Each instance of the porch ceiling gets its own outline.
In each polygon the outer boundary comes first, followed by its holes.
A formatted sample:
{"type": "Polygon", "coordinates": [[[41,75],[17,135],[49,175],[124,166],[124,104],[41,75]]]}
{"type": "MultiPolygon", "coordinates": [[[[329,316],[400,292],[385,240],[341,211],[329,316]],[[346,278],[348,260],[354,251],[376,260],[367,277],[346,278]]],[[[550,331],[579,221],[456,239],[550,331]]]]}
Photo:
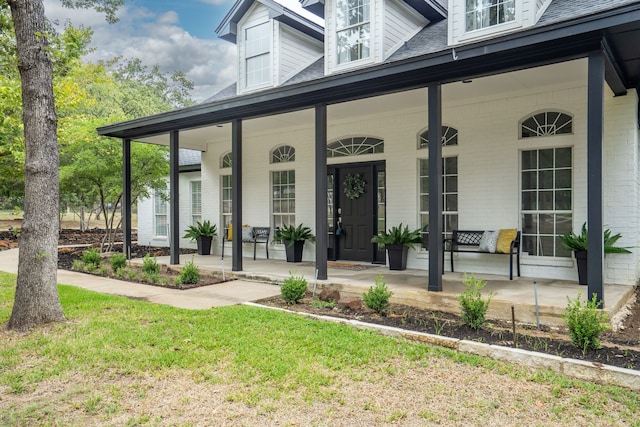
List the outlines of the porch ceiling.
{"type": "MultiPolygon", "coordinates": [[[[470,84],[456,82],[443,85],[443,104],[457,104],[477,100],[502,97],[507,93],[516,93],[527,89],[582,84],[586,84],[587,74],[587,59],[579,59],[545,66],[474,79],[470,84]]],[[[426,109],[427,99],[426,89],[411,90],[335,104],[328,106],[328,120],[330,125],[332,121],[355,119],[373,114],[382,114],[387,111],[405,109],[426,109]]],[[[298,111],[243,121],[243,134],[248,135],[272,132],[280,129],[313,125],[314,121],[314,110],[307,109],[298,111]]],[[[180,147],[206,151],[208,144],[223,141],[228,144],[231,140],[231,125],[227,124],[215,125],[180,131],[180,147]]],[[[169,134],[137,139],[141,142],[163,145],[169,145],[169,134]]]]}

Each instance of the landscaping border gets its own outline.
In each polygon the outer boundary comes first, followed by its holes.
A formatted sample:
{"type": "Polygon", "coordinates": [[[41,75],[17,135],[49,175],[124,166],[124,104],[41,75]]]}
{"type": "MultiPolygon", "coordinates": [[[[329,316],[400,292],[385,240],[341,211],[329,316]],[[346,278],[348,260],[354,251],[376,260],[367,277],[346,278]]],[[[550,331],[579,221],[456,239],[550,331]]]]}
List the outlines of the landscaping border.
{"type": "Polygon", "coordinates": [[[489,344],[406,330],[399,328],[373,324],[351,319],[347,319],[301,312],[249,302],[244,305],[262,308],[277,310],[300,315],[318,320],[350,325],[363,329],[367,329],[376,331],[383,335],[403,338],[421,343],[440,346],[462,352],[490,358],[496,360],[513,363],[523,366],[536,369],[548,369],[571,378],[607,385],[613,385],[627,388],[636,391],[640,391],[640,371],[616,367],[596,362],[589,362],[525,350],[489,344]]]}

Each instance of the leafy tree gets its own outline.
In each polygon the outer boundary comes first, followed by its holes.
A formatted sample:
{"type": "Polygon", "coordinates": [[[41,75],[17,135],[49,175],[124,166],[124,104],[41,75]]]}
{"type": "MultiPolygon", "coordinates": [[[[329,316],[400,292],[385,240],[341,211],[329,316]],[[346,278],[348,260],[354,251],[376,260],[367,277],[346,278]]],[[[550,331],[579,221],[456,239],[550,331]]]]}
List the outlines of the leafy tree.
{"type": "MultiPolygon", "coordinates": [[[[39,324],[65,320],[57,289],[57,258],[59,193],[58,174],[59,156],[57,134],[57,124],[53,88],[53,69],[43,2],[30,0],[0,0],[0,10],[9,6],[15,33],[15,47],[22,91],[22,102],[25,161],[24,218],[21,235],[16,294],[11,316],[8,325],[9,329],[24,330],[39,324]]],[[[93,7],[106,13],[108,20],[115,21],[115,10],[124,0],[63,0],[64,5],[72,7],[93,7]]]]}

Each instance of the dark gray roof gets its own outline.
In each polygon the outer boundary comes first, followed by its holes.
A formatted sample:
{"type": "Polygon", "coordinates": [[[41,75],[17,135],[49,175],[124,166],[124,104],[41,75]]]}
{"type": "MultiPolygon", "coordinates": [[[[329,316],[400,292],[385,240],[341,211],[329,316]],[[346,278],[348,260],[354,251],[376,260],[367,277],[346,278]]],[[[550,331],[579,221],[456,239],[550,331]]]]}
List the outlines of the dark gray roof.
{"type": "Polygon", "coordinates": [[[389,57],[387,61],[390,62],[421,55],[441,51],[447,48],[447,19],[439,22],[429,25],[424,28],[389,57]]]}
{"type": "Polygon", "coordinates": [[[196,165],[201,164],[201,153],[200,151],[181,148],[179,150],[179,166],[196,165]]]}
{"type": "Polygon", "coordinates": [[[324,76],[324,56],[300,72],[292,77],[283,84],[284,85],[294,84],[319,78],[324,76]]]}
{"type": "Polygon", "coordinates": [[[637,0],[553,0],[536,25],[545,25],[568,20],[596,13],[630,4],[637,3],[637,0]]]}
{"type": "Polygon", "coordinates": [[[231,98],[237,95],[237,82],[235,82],[201,102],[201,104],[204,104],[212,102],[219,101],[226,99],[231,98]]]}

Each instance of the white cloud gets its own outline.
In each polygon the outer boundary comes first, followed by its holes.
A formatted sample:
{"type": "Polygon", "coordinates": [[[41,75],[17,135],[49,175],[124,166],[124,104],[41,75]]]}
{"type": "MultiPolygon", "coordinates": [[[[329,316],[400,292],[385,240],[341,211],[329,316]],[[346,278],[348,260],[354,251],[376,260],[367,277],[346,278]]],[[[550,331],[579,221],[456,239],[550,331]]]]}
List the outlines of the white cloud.
{"type": "Polygon", "coordinates": [[[181,70],[194,84],[193,98],[197,101],[204,100],[236,80],[236,46],[222,40],[207,40],[194,37],[179,25],[179,15],[175,12],[167,12],[161,15],[155,14],[147,9],[126,5],[121,8],[118,13],[120,20],[117,24],[110,25],[104,20],[104,16],[91,9],[64,9],[58,0],[44,0],[47,17],[58,22],[61,28],[69,20],[76,26],[82,25],[91,27],[94,32],[92,46],[96,49],[86,57],[88,61],[108,60],[118,56],[129,58],[138,58],[146,65],[150,67],[157,64],[162,72],[169,73],[181,70]]]}

